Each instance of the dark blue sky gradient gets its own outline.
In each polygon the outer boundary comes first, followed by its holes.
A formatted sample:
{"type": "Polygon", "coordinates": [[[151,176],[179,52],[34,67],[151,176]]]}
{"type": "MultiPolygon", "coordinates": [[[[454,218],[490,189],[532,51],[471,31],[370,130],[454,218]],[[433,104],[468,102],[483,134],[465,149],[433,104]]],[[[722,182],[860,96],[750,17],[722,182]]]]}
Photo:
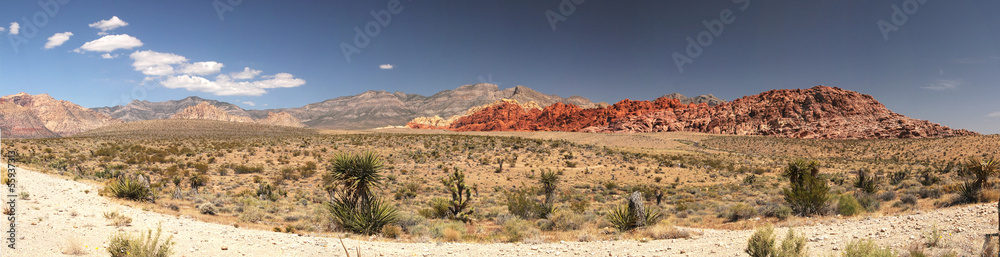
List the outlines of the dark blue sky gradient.
{"type": "Polygon", "coordinates": [[[876,22],[891,21],[892,5],[902,6],[906,1],[791,1],[751,1],[746,11],[731,0],[689,1],[626,1],[586,0],[553,31],[545,15],[546,11],[559,12],[559,0],[463,1],[400,1],[403,9],[348,63],[340,48],[341,42],[353,43],[355,25],[362,28],[374,18],[368,12],[384,10],[388,1],[244,1],[221,19],[209,0],[201,1],[71,1],[14,51],[8,24],[42,11],[35,1],[4,1],[0,10],[0,25],[9,29],[0,35],[0,94],[44,93],[88,107],[106,106],[132,99],[159,101],[178,99],[193,95],[230,102],[249,109],[292,107],[371,90],[401,91],[426,95],[487,79],[503,88],[524,85],[548,94],[577,95],[611,103],[624,99],[649,100],[675,91],[686,95],[711,94],[729,100],[773,89],[806,88],[822,84],[871,94],[892,110],[908,116],[985,133],[1000,133],[1000,22],[998,1],[926,1],[886,41],[876,22]],[[302,87],[269,89],[261,96],[219,96],[212,93],[165,88],[155,80],[139,87],[146,75],[132,69],[129,53],[146,50],[181,55],[193,62],[210,61],[223,62],[222,74],[241,71],[246,66],[266,74],[289,73],[307,82],[302,87]],[[87,24],[117,16],[130,24],[109,33],[131,35],[145,43],[140,47],[114,51],[115,59],[103,59],[96,52],[72,52],[85,43],[102,37],[87,24]],[[687,36],[693,38],[706,29],[701,22],[715,20],[724,9],[732,10],[735,20],[680,73],[671,54],[685,52],[687,36]],[[44,50],[46,38],[60,32],[75,33],[64,45],[44,50]],[[380,70],[381,64],[393,64],[393,70],[380,70]]]}

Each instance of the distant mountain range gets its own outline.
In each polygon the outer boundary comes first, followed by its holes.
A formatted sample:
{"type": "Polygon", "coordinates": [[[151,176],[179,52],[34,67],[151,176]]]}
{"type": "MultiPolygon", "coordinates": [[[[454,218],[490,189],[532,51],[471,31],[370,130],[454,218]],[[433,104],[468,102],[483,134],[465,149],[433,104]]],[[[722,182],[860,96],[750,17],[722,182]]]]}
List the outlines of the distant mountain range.
{"type": "Polygon", "coordinates": [[[944,126],[910,118],[891,112],[870,96],[846,90],[821,86],[803,90],[774,90],[730,102],[708,95],[689,97],[675,93],[666,95],[654,101],[634,101],[626,99],[614,105],[593,102],[581,96],[562,97],[542,93],[523,86],[502,89],[492,84],[472,84],[426,96],[401,92],[367,91],[357,95],[339,97],[295,108],[259,110],[246,110],[229,103],[196,97],[161,102],[133,101],[125,105],[88,109],[67,101],[57,100],[46,94],[32,95],[22,93],[0,97],[0,127],[4,138],[37,138],[69,136],[93,129],[125,122],[165,119],[186,119],[211,120],[326,129],[367,129],[391,126],[402,126],[464,130],[549,130],[605,132],[697,131],[711,133],[761,135],[807,138],[847,138],[940,137],[977,134],[967,130],[953,130],[944,126]]]}

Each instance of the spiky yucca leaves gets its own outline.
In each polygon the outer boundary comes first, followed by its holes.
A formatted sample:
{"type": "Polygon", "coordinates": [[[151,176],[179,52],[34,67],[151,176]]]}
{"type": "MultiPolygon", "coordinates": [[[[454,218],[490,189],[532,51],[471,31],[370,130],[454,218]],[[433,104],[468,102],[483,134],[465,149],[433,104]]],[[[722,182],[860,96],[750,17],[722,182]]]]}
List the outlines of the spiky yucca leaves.
{"type": "Polygon", "coordinates": [[[807,161],[799,159],[790,163],[782,175],[790,179],[790,187],[783,189],[783,193],[791,208],[800,215],[804,216],[819,213],[820,209],[825,205],[829,198],[828,194],[829,188],[825,179],[819,177],[819,163],[815,161],[807,161]]]}
{"type": "Polygon", "coordinates": [[[975,176],[974,184],[981,189],[991,189],[993,184],[989,183],[989,178],[1000,172],[1000,162],[994,159],[982,160],[976,157],[973,157],[968,160],[967,167],[968,171],[975,176]]]}
{"type": "Polygon", "coordinates": [[[145,176],[138,174],[130,174],[128,175],[121,175],[110,179],[105,187],[106,191],[115,197],[138,201],[156,201],[153,192],[150,188],[148,180],[145,176]]]}
{"type": "Polygon", "coordinates": [[[148,230],[144,233],[140,233],[137,237],[133,237],[127,234],[119,233],[112,236],[109,240],[107,250],[112,257],[166,257],[172,254],[172,247],[174,243],[171,236],[161,243],[160,238],[162,229],[159,226],[154,237],[152,230],[148,230]]]}
{"type": "Polygon", "coordinates": [[[381,176],[380,172],[384,166],[379,156],[373,152],[365,152],[361,154],[339,154],[332,161],[330,172],[324,176],[322,186],[330,193],[331,201],[329,208],[332,214],[334,222],[353,232],[367,235],[378,233],[384,225],[394,222],[398,214],[394,207],[382,201],[378,196],[374,194],[374,190],[381,184],[381,176]],[[340,194],[335,193],[339,187],[343,187],[340,194]]]}
{"type": "Polygon", "coordinates": [[[334,221],[339,224],[344,228],[352,232],[367,235],[371,235],[380,232],[384,226],[396,221],[397,215],[397,210],[377,197],[373,197],[367,201],[363,201],[362,204],[352,206],[343,200],[338,200],[331,203],[330,208],[334,221]]]}
{"type": "Polygon", "coordinates": [[[339,187],[343,187],[343,198],[349,202],[355,203],[371,198],[374,189],[381,185],[382,176],[380,173],[384,165],[381,159],[376,153],[368,151],[360,154],[340,154],[334,157],[331,162],[330,172],[323,179],[325,189],[333,196],[333,192],[339,187]]]}
{"type": "Polygon", "coordinates": [[[868,170],[864,168],[862,168],[857,171],[857,177],[855,181],[854,186],[860,189],[864,192],[870,194],[874,194],[877,190],[878,178],[868,170]]]}
{"type": "Polygon", "coordinates": [[[469,186],[465,182],[465,174],[457,168],[455,168],[453,173],[441,179],[446,188],[451,194],[452,198],[448,210],[448,216],[454,219],[465,222],[471,222],[471,215],[475,209],[468,206],[471,202],[471,191],[469,186]]]}
{"type": "MultiPolygon", "coordinates": [[[[658,211],[654,209],[645,209],[642,204],[634,203],[633,198],[625,201],[626,203],[616,206],[610,211],[606,217],[606,219],[620,231],[628,231],[643,226],[656,224],[662,217],[662,214],[658,211]]],[[[640,195],[639,199],[642,199],[640,195]]]]}

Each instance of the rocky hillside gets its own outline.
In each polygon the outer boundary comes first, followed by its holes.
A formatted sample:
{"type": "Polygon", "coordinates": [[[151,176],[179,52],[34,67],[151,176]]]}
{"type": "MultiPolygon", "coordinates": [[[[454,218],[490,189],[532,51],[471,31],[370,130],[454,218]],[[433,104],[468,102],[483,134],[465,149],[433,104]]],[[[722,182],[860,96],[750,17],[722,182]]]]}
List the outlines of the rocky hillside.
{"type": "Polygon", "coordinates": [[[171,116],[170,119],[180,119],[203,120],[229,121],[234,122],[254,122],[250,117],[233,115],[221,110],[207,102],[202,102],[194,106],[188,107],[181,111],[171,116]]]}
{"type": "Polygon", "coordinates": [[[31,95],[24,92],[0,98],[0,119],[3,123],[0,127],[5,138],[35,138],[67,136],[111,124],[116,124],[122,122],[103,114],[80,106],[67,101],[57,100],[47,94],[31,95]]]}
{"type": "Polygon", "coordinates": [[[278,112],[280,113],[269,112],[267,117],[256,121],[257,123],[271,125],[284,126],[302,128],[307,126],[300,121],[286,112],[278,112]]]}
{"type": "Polygon", "coordinates": [[[696,104],[705,103],[709,106],[715,106],[727,102],[723,99],[718,98],[711,94],[704,95],[700,95],[695,97],[688,97],[678,93],[673,93],[666,95],[662,96],[662,98],[667,98],[678,99],[681,103],[685,104],[689,104],[693,103],[696,104]]]}
{"type": "Polygon", "coordinates": [[[547,95],[523,86],[518,86],[501,90],[495,84],[474,84],[462,86],[453,90],[445,90],[430,96],[425,96],[400,92],[391,93],[384,91],[368,91],[357,95],[340,97],[317,103],[310,104],[297,108],[247,111],[256,119],[266,118],[267,112],[286,112],[297,118],[310,127],[337,129],[363,129],[405,124],[417,117],[449,117],[463,114],[470,108],[492,103],[502,99],[512,99],[523,103],[534,102],[541,106],[546,106],[559,102],[585,107],[597,107],[588,99],[577,96],[565,98],[554,95],[547,95]]]}
{"type": "Polygon", "coordinates": [[[415,118],[405,125],[410,128],[429,129],[445,129],[451,126],[452,123],[463,117],[472,115],[480,111],[493,107],[505,104],[509,104],[517,106],[521,108],[526,112],[533,110],[542,110],[543,108],[533,101],[528,102],[523,104],[513,99],[501,99],[489,104],[473,107],[469,109],[462,115],[454,115],[447,119],[445,119],[439,116],[427,117],[421,117],[415,118]]]}
{"type": "Polygon", "coordinates": [[[94,108],[92,110],[106,114],[112,117],[126,122],[142,120],[146,120],[167,119],[187,108],[206,102],[211,105],[232,115],[250,117],[250,115],[243,109],[233,104],[193,96],[178,100],[173,100],[161,102],[154,102],[134,100],[125,106],[117,105],[119,106],[94,108]]]}
{"type": "Polygon", "coordinates": [[[713,106],[706,104],[685,104],[678,100],[664,97],[651,101],[637,101],[625,100],[605,108],[585,109],[569,104],[555,104],[540,110],[526,111],[518,106],[507,103],[485,109],[472,115],[460,118],[451,124],[449,129],[461,131],[500,131],[513,130],[542,131],[549,130],[615,133],[626,132],[692,131],[718,134],[763,135],[797,138],[853,139],[858,138],[928,138],[978,134],[967,130],[954,130],[944,126],[926,121],[913,119],[890,111],[871,96],[834,87],[817,86],[809,89],[774,90],[713,106]]]}

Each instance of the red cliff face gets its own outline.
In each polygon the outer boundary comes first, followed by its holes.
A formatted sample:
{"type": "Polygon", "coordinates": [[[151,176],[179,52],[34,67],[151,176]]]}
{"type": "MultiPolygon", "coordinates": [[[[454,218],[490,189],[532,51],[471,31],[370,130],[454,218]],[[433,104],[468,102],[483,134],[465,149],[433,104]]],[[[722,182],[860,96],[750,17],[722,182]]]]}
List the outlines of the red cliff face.
{"type": "Polygon", "coordinates": [[[870,96],[851,91],[823,86],[818,86],[808,89],[774,90],[713,106],[705,104],[682,104],[678,99],[660,98],[653,101],[640,101],[624,100],[605,108],[583,109],[571,104],[556,103],[541,110],[526,110],[515,105],[505,104],[490,107],[458,119],[447,128],[458,131],[573,131],[610,133],[635,132],[688,131],[721,134],[754,135],[765,135],[796,138],[819,138],[840,139],[863,138],[921,138],[972,135],[977,133],[965,130],[955,130],[928,121],[912,119],[893,112],[870,96]]]}

